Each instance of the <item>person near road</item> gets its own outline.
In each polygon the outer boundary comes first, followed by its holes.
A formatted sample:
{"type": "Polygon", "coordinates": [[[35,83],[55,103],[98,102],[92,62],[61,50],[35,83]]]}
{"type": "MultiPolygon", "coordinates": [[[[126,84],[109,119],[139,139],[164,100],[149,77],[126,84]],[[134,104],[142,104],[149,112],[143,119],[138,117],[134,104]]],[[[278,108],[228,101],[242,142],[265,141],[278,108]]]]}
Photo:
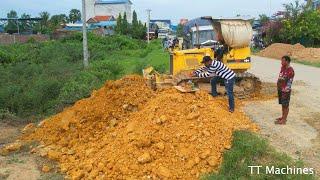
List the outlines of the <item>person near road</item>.
{"type": "Polygon", "coordinates": [[[212,91],[212,96],[216,97],[217,95],[218,97],[217,88],[217,83],[220,78],[224,81],[226,91],[228,96],[229,104],[229,110],[232,114],[235,110],[235,106],[233,90],[235,82],[235,78],[236,74],[224,64],[220,61],[214,60],[209,56],[205,56],[202,62],[201,63],[205,65],[205,66],[193,72],[193,76],[204,78],[212,77],[211,81],[212,91]]]}
{"type": "Polygon", "coordinates": [[[275,122],[276,124],[285,125],[287,121],[287,117],[289,113],[289,107],[291,92],[291,88],[295,74],[294,69],[290,66],[291,58],[288,56],[283,56],[281,60],[281,65],[282,65],[281,69],[277,83],[278,94],[279,104],[283,105],[282,106],[282,117],[278,118],[275,122]]]}
{"type": "Polygon", "coordinates": [[[166,37],[162,39],[162,45],[164,50],[166,50],[167,46],[166,48],[167,44],[167,40],[168,41],[167,37],[166,37]]]}

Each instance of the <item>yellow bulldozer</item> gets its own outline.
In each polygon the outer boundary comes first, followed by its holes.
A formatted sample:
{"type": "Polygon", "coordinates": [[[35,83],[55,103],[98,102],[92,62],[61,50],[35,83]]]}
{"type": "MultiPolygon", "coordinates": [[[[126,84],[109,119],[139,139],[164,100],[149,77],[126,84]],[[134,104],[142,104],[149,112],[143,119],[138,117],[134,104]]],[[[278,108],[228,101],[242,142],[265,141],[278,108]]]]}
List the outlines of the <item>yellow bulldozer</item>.
{"type": "MultiPolygon", "coordinates": [[[[195,24],[195,30],[192,34],[194,44],[192,49],[176,50],[170,52],[170,74],[159,74],[151,67],[143,70],[144,76],[149,79],[150,86],[155,89],[164,88],[174,86],[179,90],[183,92],[192,92],[201,89],[210,91],[210,78],[204,78],[190,77],[189,73],[204,65],[200,63],[204,56],[210,56],[215,59],[221,61],[225,64],[237,74],[236,79],[235,95],[239,98],[246,98],[260,91],[261,82],[257,77],[247,71],[251,68],[251,56],[250,43],[253,35],[252,28],[249,20],[237,18],[231,19],[214,19],[211,17],[202,17],[202,19],[208,20],[212,26],[211,30],[215,36],[215,40],[211,40],[203,43],[199,41],[201,37],[200,27],[195,24]]],[[[223,80],[219,84],[223,86],[223,80]]],[[[207,27],[205,31],[209,31],[207,27]]]]}

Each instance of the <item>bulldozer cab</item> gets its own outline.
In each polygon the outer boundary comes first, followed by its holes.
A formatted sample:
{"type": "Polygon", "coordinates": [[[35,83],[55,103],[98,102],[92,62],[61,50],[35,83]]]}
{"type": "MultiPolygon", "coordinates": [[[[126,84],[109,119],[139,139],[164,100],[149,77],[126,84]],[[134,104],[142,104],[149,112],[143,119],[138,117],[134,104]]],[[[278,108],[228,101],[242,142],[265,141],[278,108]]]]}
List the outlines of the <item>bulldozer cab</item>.
{"type": "Polygon", "coordinates": [[[232,19],[214,19],[211,17],[202,17],[201,19],[207,20],[210,25],[204,25],[200,26],[195,23],[191,30],[191,37],[192,45],[191,49],[180,50],[171,52],[170,65],[170,74],[175,75],[183,71],[195,69],[201,66],[200,62],[204,56],[208,55],[226,64],[228,67],[236,72],[244,72],[251,68],[251,55],[250,44],[252,36],[252,28],[249,19],[234,18],[232,19]]]}

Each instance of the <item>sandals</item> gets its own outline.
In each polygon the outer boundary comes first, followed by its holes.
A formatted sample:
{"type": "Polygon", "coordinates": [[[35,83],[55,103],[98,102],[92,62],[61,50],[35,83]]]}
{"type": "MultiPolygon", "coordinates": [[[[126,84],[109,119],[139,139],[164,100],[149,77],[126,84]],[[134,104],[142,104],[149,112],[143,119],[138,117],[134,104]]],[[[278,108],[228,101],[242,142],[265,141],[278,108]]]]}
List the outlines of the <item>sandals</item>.
{"type": "Polygon", "coordinates": [[[278,120],[280,121],[275,121],[275,124],[278,125],[286,125],[286,121],[278,120]]]}

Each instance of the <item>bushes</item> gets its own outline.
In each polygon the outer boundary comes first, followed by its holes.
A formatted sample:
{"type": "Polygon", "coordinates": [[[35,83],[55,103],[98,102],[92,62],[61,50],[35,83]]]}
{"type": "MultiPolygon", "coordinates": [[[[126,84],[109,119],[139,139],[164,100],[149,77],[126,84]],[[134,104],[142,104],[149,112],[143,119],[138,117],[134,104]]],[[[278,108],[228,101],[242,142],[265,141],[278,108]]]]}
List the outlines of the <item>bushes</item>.
{"type": "Polygon", "coordinates": [[[284,5],[285,9],[285,13],[283,18],[279,18],[274,20],[266,20],[269,21],[263,24],[262,31],[266,34],[266,38],[264,39],[268,44],[273,43],[277,43],[277,42],[293,44],[300,43],[308,47],[320,46],[320,29],[319,25],[320,19],[320,12],[315,10],[311,10],[311,9],[300,4],[298,0],[294,3],[286,4],[284,5]]]}
{"type": "Polygon", "coordinates": [[[89,33],[90,67],[86,70],[83,69],[82,58],[82,38],[81,34],[76,34],[68,38],[62,40],[37,43],[16,44],[7,46],[0,46],[0,56],[3,61],[0,67],[0,109],[5,109],[21,118],[36,120],[45,116],[54,114],[62,110],[66,106],[72,104],[78,100],[89,96],[93,89],[99,88],[104,84],[106,80],[117,79],[126,74],[136,72],[140,73],[145,66],[150,65],[155,66],[160,69],[165,69],[161,65],[165,56],[158,42],[154,42],[147,46],[145,42],[133,39],[123,36],[99,37],[89,33]]]}
{"type": "Polygon", "coordinates": [[[260,174],[251,174],[249,166],[254,166],[256,165],[265,167],[266,166],[273,166],[281,168],[292,167],[303,167],[302,161],[296,161],[292,159],[284,154],[277,152],[263,139],[252,133],[244,131],[239,131],[234,133],[233,145],[231,149],[225,152],[223,156],[223,161],[220,168],[218,173],[214,173],[207,176],[202,179],[212,180],[227,179],[259,179],[263,180],[268,179],[316,179],[311,175],[287,174],[289,175],[266,174],[266,172],[261,169],[260,174]]]}
{"type": "Polygon", "coordinates": [[[13,62],[14,61],[14,57],[10,54],[5,52],[4,50],[0,49],[0,64],[4,64],[13,62]]]}
{"type": "Polygon", "coordinates": [[[122,74],[124,69],[121,65],[115,62],[101,61],[100,62],[96,62],[92,64],[89,70],[80,72],[68,81],[65,84],[60,93],[59,98],[60,103],[65,104],[71,104],[78,100],[79,100],[85,97],[89,97],[90,94],[93,89],[101,88],[99,87],[107,80],[115,79],[119,78],[122,74]]]}
{"type": "Polygon", "coordinates": [[[7,109],[11,112],[16,114],[20,117],[28,117],[40,115],[49,115],[55,113],[66,105],[71,104],[80,99],[89,96],[92,90],[100,87],[106,80],[119,78],[123,73],[123,68],[118,62],[98,61],[92,63],[90,69],[83,71],[79,67],[80,64],[74,64],[66,62],[61,63],[57,62],[50,62],[46,65],[33,63],[22,62],[14,65],[10,65],[6,68],[2,67],[0,69],[0,75],[5,75],[6,78],[1,79],[0,92],[0,109],[7,109]]]}

